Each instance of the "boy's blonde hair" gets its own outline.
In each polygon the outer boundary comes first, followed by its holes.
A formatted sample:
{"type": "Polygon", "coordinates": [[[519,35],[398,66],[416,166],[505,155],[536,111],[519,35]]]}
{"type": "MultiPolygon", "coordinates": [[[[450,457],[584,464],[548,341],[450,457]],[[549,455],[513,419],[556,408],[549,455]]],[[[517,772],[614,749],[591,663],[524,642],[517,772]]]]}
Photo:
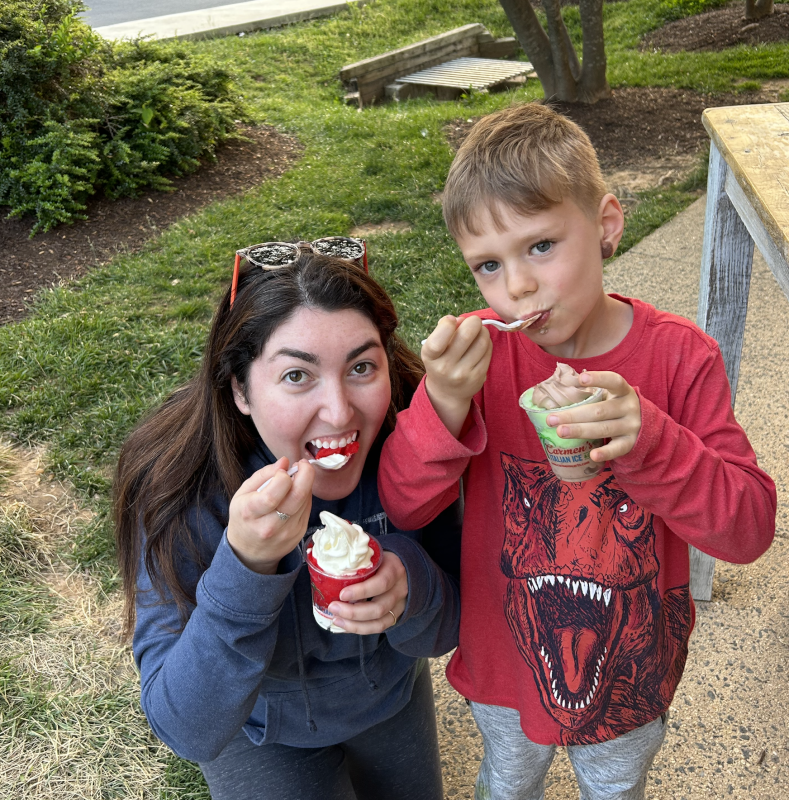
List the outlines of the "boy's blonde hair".
{"type": "Polygon", "coordinates": [[[449,171],[443,195],[443,213],[448,230],[454,238],[465,233],[480,234],[478,219],[481,208],[488,210],[495,225],[500,225],[499,213],[503,205],[525,215],[544,210],[571,198],[587,215],[594,217],[606,190],[596,153],[586,133],[575,123],[547,106],[535,102],[514,106],[480,119],[473,127],[458,151],[449,171]]]}

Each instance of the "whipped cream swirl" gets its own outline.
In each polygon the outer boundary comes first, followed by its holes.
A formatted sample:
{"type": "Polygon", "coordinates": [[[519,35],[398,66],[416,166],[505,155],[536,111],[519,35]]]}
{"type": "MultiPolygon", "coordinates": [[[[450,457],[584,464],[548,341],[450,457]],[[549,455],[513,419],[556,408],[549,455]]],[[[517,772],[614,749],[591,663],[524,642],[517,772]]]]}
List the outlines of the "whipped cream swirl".
{"type": "Polygon", "coordinates": [[[369,537],[360,526],[353,524],[329,512],[324,511],[319,514],[324,527],[313,534],[312,543],[312,555],[318,566],[323,572],[333,575],[348,575],[371,566],[374,552],[369,545],[369,537]]]}

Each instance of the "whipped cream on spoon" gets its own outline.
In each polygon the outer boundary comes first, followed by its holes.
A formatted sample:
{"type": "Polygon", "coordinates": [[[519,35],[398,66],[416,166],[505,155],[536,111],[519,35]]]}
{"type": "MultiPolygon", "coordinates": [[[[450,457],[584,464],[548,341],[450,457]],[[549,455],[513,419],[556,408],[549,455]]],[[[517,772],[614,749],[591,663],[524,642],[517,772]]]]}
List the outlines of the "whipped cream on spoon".
{"type": "MultiPolygon", "coordinates": [[[[499,320],[493,319],[483,319],[481,324],[492,326],[499,330],[507,332],[519,332],[533,323],[542,315],[542,312],[532,316],[525,320],[516,320],[510,323],[505,323],[499,320]]],[[[426,343],[427,339],[421,341],[422,346],[426,343]]]]}
{"type": "MultiPolygon", "coordinates": [[[[308,459],[309,463],[318,466],[323,469],[334,470],[338,469],[345,465],[351,456],[337,453],[325,456],[319,459],[308,459]]],[[[287,470],[286,474],[291,478],[298,470],[299,466],[298,461],[287,470]]],[[[256,491],[259,492],[269,484],[273,477],[266,480],[256,491]]]]}

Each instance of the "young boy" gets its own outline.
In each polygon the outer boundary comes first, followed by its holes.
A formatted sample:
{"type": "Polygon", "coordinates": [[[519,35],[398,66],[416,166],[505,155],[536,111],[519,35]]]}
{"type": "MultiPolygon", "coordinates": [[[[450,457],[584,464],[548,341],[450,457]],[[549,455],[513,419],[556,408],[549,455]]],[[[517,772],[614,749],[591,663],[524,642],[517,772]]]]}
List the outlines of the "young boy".
{"type": "Polygon", "coordinates": [[[695,612],[689,592],[689,544],[720,559],[741,563],[755,560],[769,547],[774,533],[776,498],[773,482],[759,467],[745,434],[734,418],[724,365],[716,342],[689,322],[637,300],[603,292],[603,261],[615,252],[624,227],[622,206],[606,191],[592,144],[578,126],[545,106],[528,103],[484,118],[475,125],[452,164],[444,193],[444,217],[489,307],[464,317],[443,317],[422,348],[427,375],[384,448],[379,475],[381,497],[391,519],[403,529],[420,528],[458,496],[461,476],[465,501],[462,549],[460,643],[446,671],[450,683],[469,700],[486,748],[475,791],[478,800],[540,800],[556,745],[566,745],[584,800],[643,799],[646,774],[664,739],[667,712],[684,667],[695,612]],[[590,457],[607,465],[596,477],[580,483],[561,482],[549,468],[537,435],[517,401],[523,391],[552,375],[559,361],[578,371],[580,385],[605,388],[607,400],[549,416],[560,437],[605,439],[590,457]],[[517,334],[483,327],[481,319],[526,320],[537,319],[517,334]]]}

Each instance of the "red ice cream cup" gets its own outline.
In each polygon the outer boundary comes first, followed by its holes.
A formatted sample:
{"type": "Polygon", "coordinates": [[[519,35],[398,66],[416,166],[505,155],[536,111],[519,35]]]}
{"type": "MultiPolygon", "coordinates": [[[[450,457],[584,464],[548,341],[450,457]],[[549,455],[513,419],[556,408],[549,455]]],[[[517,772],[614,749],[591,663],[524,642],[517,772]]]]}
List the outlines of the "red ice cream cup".
{"type": "Polygon", "coordinates": [[[347,586],[362,582],[373,575],[380,566],[382,558],[382,550],[380,544],[373,536],[369,536],[369,545],[373,551],[370,568],[361,569],[347,575],[335,575],[327,573],[320,568],[313,556],[312,547],[312,535],[305,544],[305,558],[309,572],[311,584],[314,617],[317,623],[323,628],[335,633],[345,633],[344,629],[332,624],[333,616],[328,609],[331,602],[340,600],[340,593],[347,586]]]}

